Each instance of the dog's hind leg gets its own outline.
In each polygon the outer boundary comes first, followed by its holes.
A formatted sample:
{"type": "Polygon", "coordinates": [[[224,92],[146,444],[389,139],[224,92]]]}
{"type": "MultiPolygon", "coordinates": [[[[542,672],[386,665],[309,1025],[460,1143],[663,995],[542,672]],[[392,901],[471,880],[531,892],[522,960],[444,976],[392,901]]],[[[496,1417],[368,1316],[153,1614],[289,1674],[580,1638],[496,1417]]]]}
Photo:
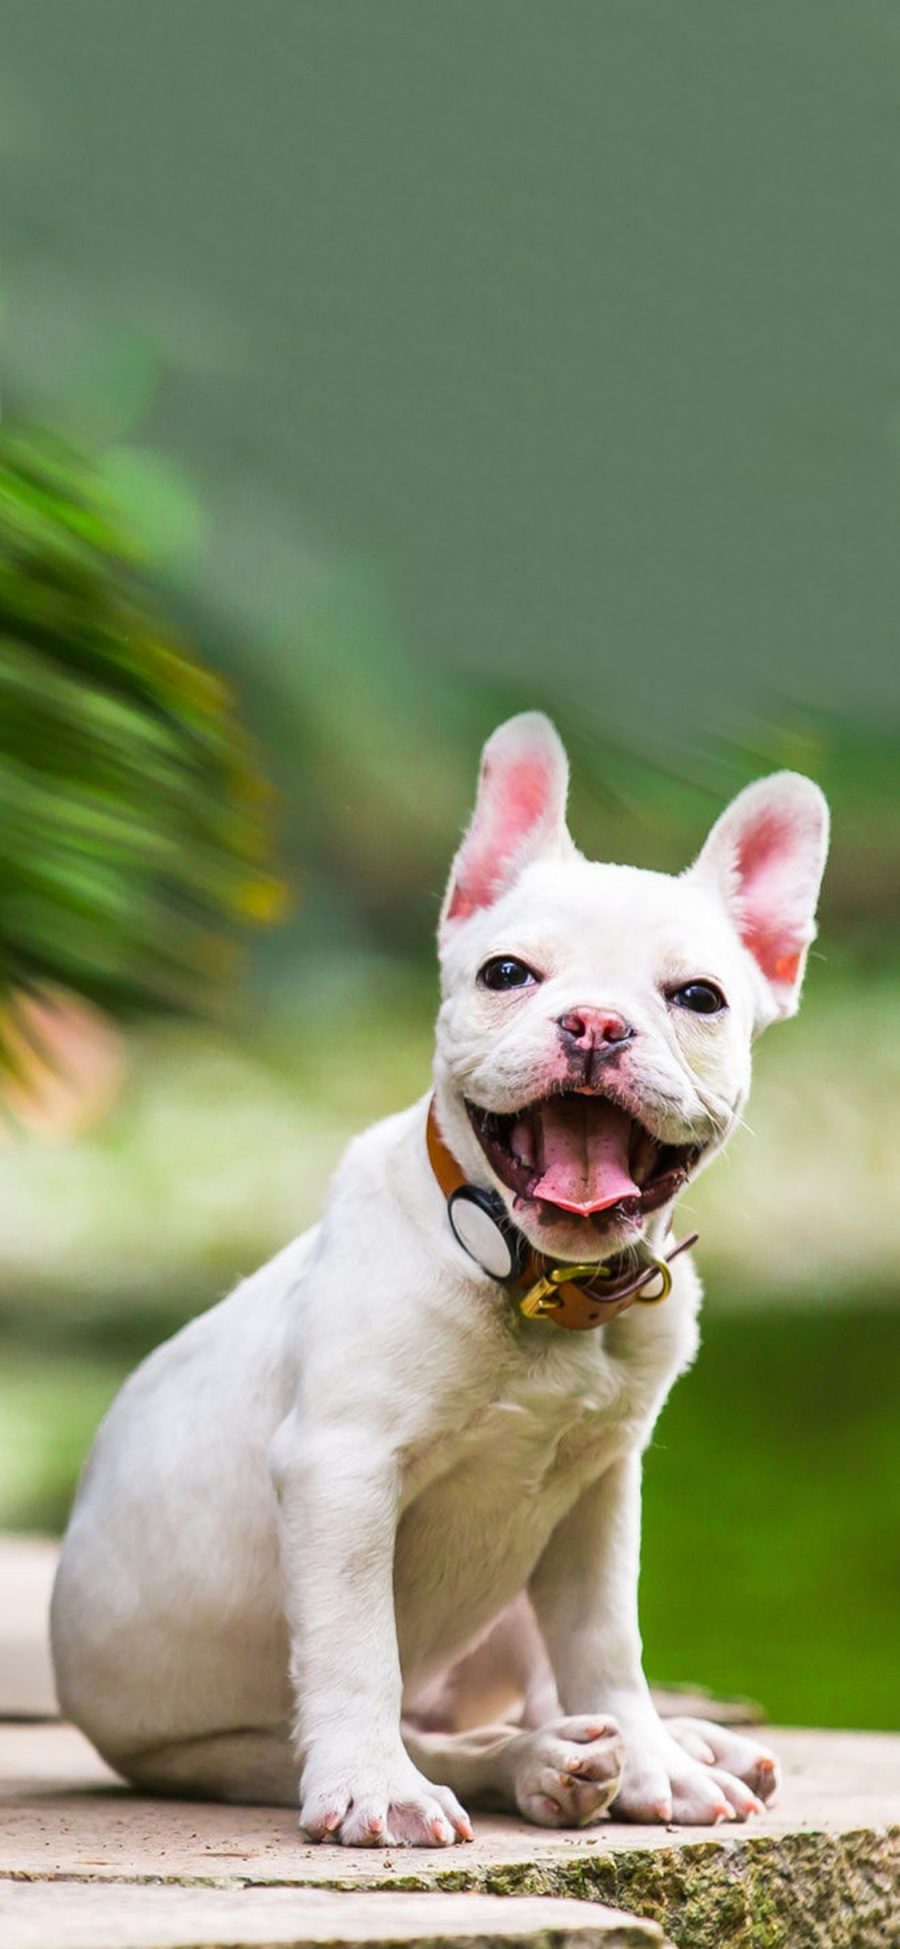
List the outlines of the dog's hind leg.
{"type": "Polygon", "coordinates": [[[202,1798],[247,1804],[299,1806],[298,1769],[287,1732],[270,1729],[245,1729],[219,1732],[173,1742],[110,1760],[135,1787],[154,1794],[191,1798],[202,1798]]]}
{"type": "Polygon", "coordinates": [[[564,1827],[585,1826],[605,1814],[617,1793],[624,1761],[624,1745],[613,1722],[588,1716],[563,1718],[532,1732],[501,1725],[456,1734],[424,1733],[404,1724],[404,1743],[413,1762],[428,1778],[441,1780],[470,1806],[514,1811],[537,1824],[564,1827]]]}
{"type": "Polygon", "coordinates": [[[474,1647],[439,1676],[405,1696],[404,1717],[424,1731],[459,1732],[501,1723],[537,1728],[563,1717],[552,1670],[527,1593],[523,1592],[501,1614],[474,1647]]]}

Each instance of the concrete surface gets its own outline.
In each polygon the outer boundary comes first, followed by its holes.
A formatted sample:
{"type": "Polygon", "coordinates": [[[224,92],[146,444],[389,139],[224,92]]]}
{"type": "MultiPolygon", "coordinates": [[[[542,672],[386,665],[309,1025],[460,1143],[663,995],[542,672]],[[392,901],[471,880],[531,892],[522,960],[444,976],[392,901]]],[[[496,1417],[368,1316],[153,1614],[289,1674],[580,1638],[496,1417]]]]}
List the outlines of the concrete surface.
{"type": "MultiPolygon", "coordinates": [[[[785,1783],[778,1807],[748,1825],[707,1829],[646,1828],[606,1822],[586,1833],[540,1830],[511,1819],[476,1816],[476,1842],[449,1850],[355,1850],[310,1846],[301,1837],[291,1810],[145,1799],[122,1788],[75,1730],[62,1724],[0,1726],[0,1879],[64,1885],[164,1884],[180,1891],[285,1888],[354,1891],[467,1891],[507,1896],[574,1897],[653,1919],[680,1949],[874,1949],[900,1941],[900,1736],[775,1730],[770,1736],[785,1766],[785,1783]]],[[[345,1910],[334,1910],[338,1941],[345,1910]]]]}
{"type": "Polygon", "coordinates": [[[784,1768],[784,1786],[775,1808],[745,1825],[731,1823],[712,1828],[682,1828],[604,1823],[586,1831],[544,1830],[504,1816],[476,1815],[476,1842],[451,1849],[373,1850],[311,1845],[302,1839],[292,1810],[146,1798],[126,1790],[75,1729],[60,1725],[0,1726],[0,1873],[88,1879],[176,1880],[183,1884],[234,1881],[374,1887],[396,1877],[430,1887],[461,1876],[469,1887],[489,1888],[492,1878],[565,1874],[568,1861],[601,1855],[724,1853],[804,1835],[838,1836],[863,1830],[886,1834],[900,1822],[900,1735],[769,1731],[784,1768]]]}
{"type": "Polygon", "coordinates": [[[75,1730],[49,1716],[56,1711],[43,1641],[46,1604],[54,1561],[53,1545],[13,1539],[0,1547],[0,1941],[3,1949],[272,1949],[336,1943],[479,1945],[517,1943],[536,1949],[673,1943],[677,1949],[892,1949],[900,1940],[900,1736],[770,1730],[784,1768],[785,1784],[776,1808],[749,1824],[706,1829],[648,1828],[606,1822],[587,1832],[544,1831],[511,1819],[475,1816],[475,1844],[447,1850],[347,1850],[307,1845],[290,1810],[146,1799],[126,1790],[75,1730]]]}
{"type": "Polygon", "coordinates": [[[630,1918],[593,1903],[525,1897],[510,1898],[465,1894],[363,1894],[287,1888],[218,1890],[190,1888],[40,1884],[0,1886],[0,1938],[4,1949],[238,1949],[297,1949],[340,1942],[352,1949],[391,1949],[391,1945],[451,1945],[457,1949],[581,1949],[663,1949],[663,1935],[656,1923],[630,1918]]]}

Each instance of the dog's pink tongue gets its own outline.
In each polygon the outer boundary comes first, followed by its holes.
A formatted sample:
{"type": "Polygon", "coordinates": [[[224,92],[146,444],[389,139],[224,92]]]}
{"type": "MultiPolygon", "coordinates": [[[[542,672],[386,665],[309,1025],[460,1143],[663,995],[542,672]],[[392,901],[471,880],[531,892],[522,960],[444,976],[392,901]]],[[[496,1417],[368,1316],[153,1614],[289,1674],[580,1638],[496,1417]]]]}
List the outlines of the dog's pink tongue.
{"type": "Polygon", "coordinates": [[[606,1100],[587,1097],[550,1100],[541,1110],[543,1174],[529,1194],[584,1216],[611,1207],[623,1199],[640,1197],[642,1193],[629,1172],[628,1156],[632,1125],[628,1114],[606,1100]]]}

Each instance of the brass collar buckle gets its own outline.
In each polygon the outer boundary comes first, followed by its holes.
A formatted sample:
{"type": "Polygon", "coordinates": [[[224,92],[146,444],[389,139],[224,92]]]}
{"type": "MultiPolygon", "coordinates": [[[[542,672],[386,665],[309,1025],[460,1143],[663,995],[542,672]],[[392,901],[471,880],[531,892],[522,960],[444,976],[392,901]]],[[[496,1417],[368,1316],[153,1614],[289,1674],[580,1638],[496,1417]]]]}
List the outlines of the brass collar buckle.
{"type": "Polygon", "coordinates": [[[553,1316],[561,1301],[560,1287],[572,1285],[588,1293],[601,1306],[615,1303],[618,1308],[622,1301],[631,1297],[641,1304],[658,1304],[668,1297],[673,1284],[670,1261],[696,1241],[697,1234],[692,1234],[661,1259],[648,1255],[635,1275],[616,1275],[611,1266],[585,1263],[561,1264],[548,1267],[529,1287],[519,1301],[519,1311],[527,1320],[553,1316]]]}

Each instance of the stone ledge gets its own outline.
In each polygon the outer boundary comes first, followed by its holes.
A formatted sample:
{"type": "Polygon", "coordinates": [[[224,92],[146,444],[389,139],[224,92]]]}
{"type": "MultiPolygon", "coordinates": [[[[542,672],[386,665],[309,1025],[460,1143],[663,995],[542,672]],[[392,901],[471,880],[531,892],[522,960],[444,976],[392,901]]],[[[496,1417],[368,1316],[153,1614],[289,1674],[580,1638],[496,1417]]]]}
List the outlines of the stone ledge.
{"type": "Polygon", "coordinates": [[[494,1949],[612,1949],[666,1949],[658,1925],[629,1917],[592,1903],[542,1898],[505,1898],[478,1894],[340,1893],[322,1888],[220,1889],[62,1883],[0,1884],[0,1935],[5,1949],[314,1949],[338,1943],[352,1949],[494,1949]]]}
{"type": "Polygon", "coordinates": [[[125,1790],[69,1726],[0,1727],[0,1797],[4,1802],[0,1855],[0,1875],[15,1881],[173,1885],[179,1890],[269,1888],[429,1894],[433,1891],[606,1902],[656,1922],[679,1949],[885,1949],[900,1941],[900,1738],[874,1734],[773,1732],[770,1736],[785,1765],[785,1785],[779,1806],[747,1827],[670,1830],[605,1824],[587,1832],[556,1833],[501,1819],[477,1818],[475,1844],[454,1850],[376,1851],[309,1847],[301,1841],[291,1811],[144,1799],[125,1790]]]}

